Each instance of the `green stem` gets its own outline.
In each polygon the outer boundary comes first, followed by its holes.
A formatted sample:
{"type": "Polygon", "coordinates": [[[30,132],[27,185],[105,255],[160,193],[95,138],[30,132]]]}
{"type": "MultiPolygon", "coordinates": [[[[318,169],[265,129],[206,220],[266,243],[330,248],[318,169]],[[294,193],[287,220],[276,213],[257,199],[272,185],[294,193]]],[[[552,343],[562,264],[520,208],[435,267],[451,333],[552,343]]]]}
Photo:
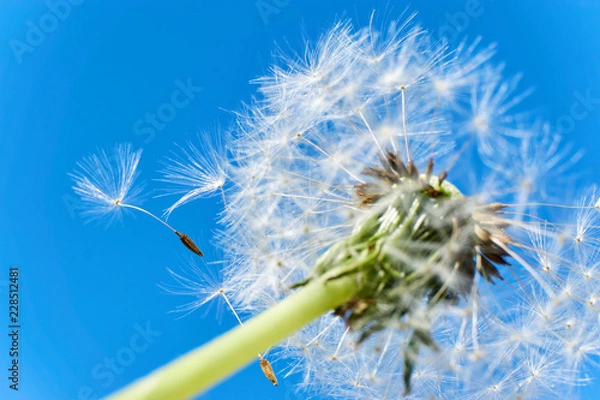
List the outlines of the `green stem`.
{"type": "Polygon", "coordinates": [[[171,400],[188,399],[202,392],[255,359],[256,357],[325,313],[347,302],[358,290],[357,276],[353,274],[331,279],[341,273],[334,268],[328,273],[312,281],[276,305],[244,324],[215,339],[207,344],[188,353],[142,378],[107,399],[112,400],[162,400],[167,399],[171,400]]]}

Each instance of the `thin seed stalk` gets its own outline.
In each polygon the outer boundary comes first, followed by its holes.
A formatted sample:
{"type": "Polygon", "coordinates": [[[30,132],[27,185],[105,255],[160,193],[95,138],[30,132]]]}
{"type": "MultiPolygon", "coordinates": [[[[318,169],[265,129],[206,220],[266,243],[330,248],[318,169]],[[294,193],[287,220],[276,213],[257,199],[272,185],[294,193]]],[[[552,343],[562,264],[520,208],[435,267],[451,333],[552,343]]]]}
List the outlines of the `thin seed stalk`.
{"type": "Polygon", "coordinates": [[[207,344],[188,353],[142,378],[108,398],[110,400],[179,400],[188,399],[204,391],[256,359],[256,354],[261,354],[322,315],[340,306],[348,301],[355,295],[359,288],[357,276],[353,274],[342,276],[337,268],[328,273],[311,281],[281,302],[244,324],[215,339],[207,344]]]}

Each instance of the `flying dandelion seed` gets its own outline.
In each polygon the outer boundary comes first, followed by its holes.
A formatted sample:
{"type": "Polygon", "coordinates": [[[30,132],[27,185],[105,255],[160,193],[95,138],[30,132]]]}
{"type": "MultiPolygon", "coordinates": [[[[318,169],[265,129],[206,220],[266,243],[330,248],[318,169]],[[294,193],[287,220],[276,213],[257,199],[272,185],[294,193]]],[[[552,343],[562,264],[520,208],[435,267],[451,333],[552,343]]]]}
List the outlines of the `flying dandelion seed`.
{"type": "Polygon", "coordinates": [[[130,144],[117,144],[110,153],[102,150],[97,154],[86,157],[81,161],[77,163],[78,170],[70,175],[75,183],[73,189],[80,197],[84,206],[83,214],[93,219],[106,218],[110,223],[121,216],[122,209],[129,209],[138,211],[150,216],[175,233],[180,239],[183,245],[198,256],[204,255],[190,237],[177,231],[164,221],[145,209],[128,203],[134,202],[141,191],[139,187],[135,187],[135,181],[138,175],[137,169],[142,151],[134,151],[130,144]]]}
{"type": "MultiPolygon", "coordinates": [[[[215,301],[220,305],[222,301],[233,315],[240,326],[244,325],[237,311],[236,311],[227,294],[228,289],[223,286],[223,282],[211,273],[210,269],[199,268],[195,262],[189,263],[188,276],[181,275],[171,270],[168,270],[178,285],[175,286],[169,285],[162,286],[168,293],[181,295],[190,296],[195,300],[180,307],[177,311],[181,311],[186,313],[186,315],[196,310],[205,305],[215,301]]],[[[260,368],[264,375],[274,386],[278,385],[277,377],[271,364],[261,353],[257,354],[260,368]]]]}
{"type": "MultiPolygon", "coordinates": [[[[409,398],[574,398],[578,386],[587,383],[586,371],[600,355],[598,319],[598,194],[591,190],[578,205],[549,205],[543,188],[554,186],[554,173],[572,160],[558,135],[550,138],[535,116],[521,108],[528,91],[518,91],[518,78],[505,78],[502,67],[493,63],[493,46],[481,48],[479,42],[452,50],[409,22],[391,25],[383,34],[370,27],[355,31],[349,23],[338,23],[304,54],[286,58],[267,76],[258,80],[260,98],[245,109],[228,144],[226,203],[223,211],[221,241],[225,253],[224,284],[233,303],[258,316],[245,326],[186,356],[186,365],[197,365],[197,379],[205,368],[201,358],[212,351],[233,352],[226,361],[234,372],[242,350],[248,362],[255,348],[229,350],[237,340],[261,335],[260,324],[270,320],[273,342],[290,337],[279,346],[281,359],[290,359],[290,373],[303,373],[303,390],[331,398],[374,399],[409,398]],[[551,208],[563,212],[561,222],[542,220],[551,208]],[[330,311],[310,324],[326,300],[330,311]],[[524,166],[514,161],[535,154],[524,166]],[[294,308],[296,314],[285,313],[285,307],[294,308]]],[[[147,378],[157,387],[180,366],[177,361],[147,378]]],[[[180,398],[215,383],[187,381],[180,398]]],[[[146,393],[144,380],[130,393],[146,393]]],[[[257,350],[275,343],[258,343],[257,350]]],[[[177,162],[170,169],[183,171],[177,162]]]]}
{"type": "Polygon", "coordinates": [[[177,194],[182,196],[174,204],[165,211],[165,216],[169,216],[173,211],[187,203],[214,193],[220,192],[224,204],[226,204],[224,189],[226,178],[225,165],[226,157],[222,141],[198,136],[199,146],[191,142],[187,142],[187,148],[180,146],[178,152],[174,154],[165,161],[165,167],[162,171],[163,178],[158,180],[169,184],[176,189],[165,190],[167,195],[177,194]]]}

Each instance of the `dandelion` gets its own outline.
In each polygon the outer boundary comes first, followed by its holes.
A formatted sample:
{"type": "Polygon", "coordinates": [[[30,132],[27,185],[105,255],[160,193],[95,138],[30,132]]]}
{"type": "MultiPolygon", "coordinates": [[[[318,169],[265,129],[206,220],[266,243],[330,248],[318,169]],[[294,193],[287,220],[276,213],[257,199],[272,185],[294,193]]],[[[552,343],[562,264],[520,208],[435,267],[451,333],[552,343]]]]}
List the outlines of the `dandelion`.
{"type": "Polygon", "coordinates": [[[110,222],[121,216],[122,209],[129,209],[138,211],[150,216],[175,233],[188,250],[202,257],[202,252],[189,236],[177,231],[164,221],[145,209],[129,203],[134,201],[140,193],[140,189],[134,186],[138,174],[137,169],[142,151],[134,151],[130,144],[118,144],[109,152],[102,150],[97,154],[91,155],[76,164],[78,169],[70,175],[75,183],[73,190],[80,196],[83,206],[83,214],[94,219],[106,217],[110,222]]]}
{"type": "MultiPolygon", "coordinates": [[[[347,23],[337,24],[303,55],[285,58],[268,76],[257,80],[261,97],[240,114],[237,130],[228,142],[227,164],[219,171],[227,174],[226,196],[221,237],[227,266],[222,272],[229,299],[236,309],[259,315],[225,335],[179,359],[119,393],[113,398],[185,398],[195,395],[278,343],[281,359],[291,359],[290,373],[304,373],[303,389],[329,397],[361,399],[418,398],[536,398],[574,395],[577,387],[588,382],[583,373],[600,354],[598,343],[597,275],[598,252],[596,196],[592,189],[580,204],[558,206],[546,200],[544,188],[554,182],[550,172],[565,167],[570,159],[557,134],[551,138],[534,116],[520,108],[528,92],[517,89],[519,78],[505,78],[502,66],[493,65],[493,48],[462,44],[455,50],[433,40],[425,30],[407,23],[393,25],[383,34],[371,27],[355,30],[347,23]],[[541,216],[561,212],[561,222],[545,221],[541,216]],[[515,163],[533,152],[536,158],[523,165],[515,163]],[[210,363],[220,360],[218,372],[210,363]]],[[[167,172],[178,171],[175,181],[193,180],[198,171],[213,171],[208,165],[186,168],[178,161],[167,172]]]]}

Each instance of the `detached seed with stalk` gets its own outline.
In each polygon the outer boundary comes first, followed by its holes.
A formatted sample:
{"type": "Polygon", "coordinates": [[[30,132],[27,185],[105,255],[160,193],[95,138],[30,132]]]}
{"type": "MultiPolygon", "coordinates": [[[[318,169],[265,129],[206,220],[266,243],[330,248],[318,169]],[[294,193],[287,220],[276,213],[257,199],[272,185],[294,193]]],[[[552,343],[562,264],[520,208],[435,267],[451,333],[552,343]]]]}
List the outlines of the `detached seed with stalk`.
{"type": "Polygon", "coordinates": [[[158,221],[169,229],[177,235],[180,239],[184,246],[197,255],[203,257],[203,252],[199,248],[189,236],[176,230],[167,223],[155,215],[148,211],[142,208],[137,206],[124,203],[119,200],[115,200],[115,205],[136,210],[146,214],[158,221]]]}

